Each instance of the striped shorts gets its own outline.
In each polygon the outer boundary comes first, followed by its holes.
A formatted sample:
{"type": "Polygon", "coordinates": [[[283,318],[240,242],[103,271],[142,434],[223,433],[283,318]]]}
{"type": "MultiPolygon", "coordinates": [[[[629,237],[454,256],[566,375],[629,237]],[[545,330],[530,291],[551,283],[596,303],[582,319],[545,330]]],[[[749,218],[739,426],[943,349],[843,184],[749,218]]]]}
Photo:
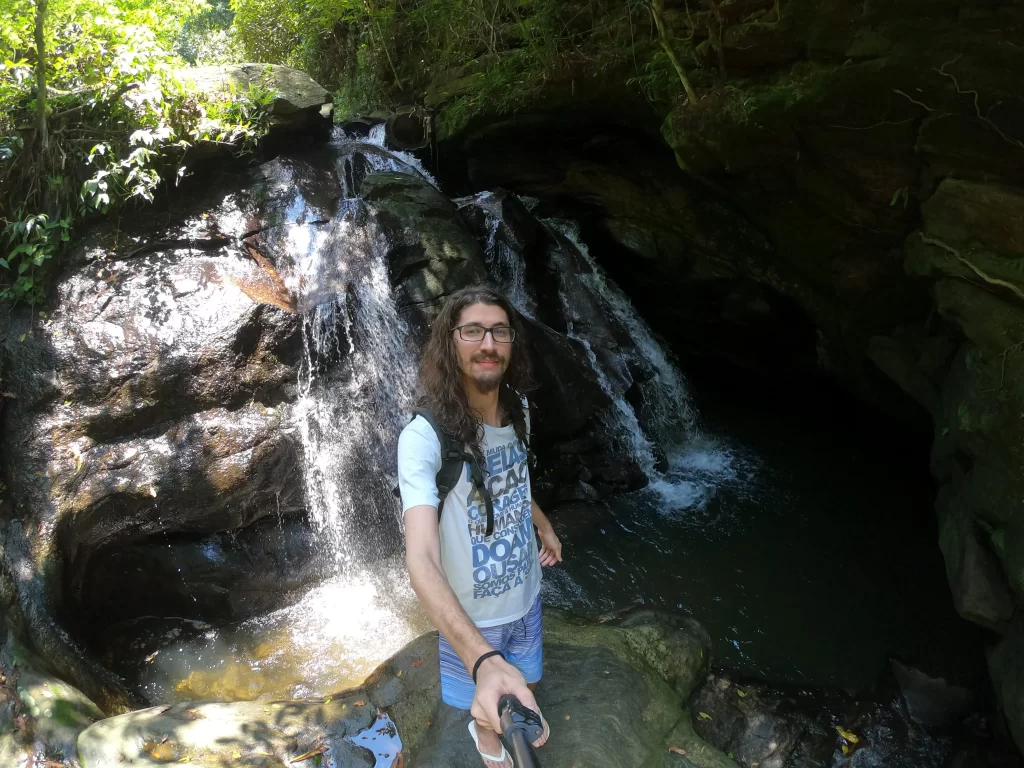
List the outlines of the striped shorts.
{"type": "MultiPolygon", "coordinates": [[[[513,622],[479,629],[484,638],[494,649],[502,652],[506,660],[520,671],[528,683],[537,683],[541,678],[543,661],[541,599],[539,593],[527,614],[513,622]]],[[[475,693],[475,685],[470,674],[450,644],[443,636],[439,635],[440,674],[442,699],[446,704],[459,709],[470,710],[475,693]]]]}

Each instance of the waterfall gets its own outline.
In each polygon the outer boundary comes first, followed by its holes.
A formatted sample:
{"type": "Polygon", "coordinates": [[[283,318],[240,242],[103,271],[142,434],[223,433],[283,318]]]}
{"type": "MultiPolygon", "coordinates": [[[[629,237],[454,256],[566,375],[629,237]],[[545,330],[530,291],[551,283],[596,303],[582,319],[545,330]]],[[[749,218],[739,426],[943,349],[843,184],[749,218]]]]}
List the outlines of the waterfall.
{"type": "MultiPolygon", "coordinates": [[[[511,302],[521,314],[531,318],[536,316],[536,301],[528,286],[526,278],[526,268],[522,255],[512,248],[499,237],[499,229],[502,223],[501,211],[490,205],[481,205],[484,212],[488,231],[487,241],[485,245],[485,262],[488,272],[502,287],[511,302]]],[[[483,204],[495,198],[492,192],[484,192],[476,197],[476,202],[483,204]]]]}
{"type": "Polygon", "coordinates": [[[684,379],[669,355],[619,286],[605,274],[580,238],[578,227],[574,222],[560,219],[549,219],[544,222],[560,234],[573,245],[583,263],[582,282],[616,322],[627,332],[632,341],[639,359],[651,369],[653,375],[638,385],[641,396],[641,419],[657,442],[663,446],[676,445],[688,436],[693,436],[697,430],[697,420],[684,379]]]}
{"type": "Polygon", "coordinates": [[[404,411],[414,392],[417,360],[406,325],[398,314],[380,237],[358,202],[353,201],[337,216],[323,237],[317,238],[298,266],[305,292],[323,299],[307,310],[303,329],[304,361],[300,371],[299,429],[304,446],[306,494],[310,517],[327,544],[326,551],[339,570],[365,560],[367,525],[394,518],[393,467],[398,435],[404,425],[404,411]]]}

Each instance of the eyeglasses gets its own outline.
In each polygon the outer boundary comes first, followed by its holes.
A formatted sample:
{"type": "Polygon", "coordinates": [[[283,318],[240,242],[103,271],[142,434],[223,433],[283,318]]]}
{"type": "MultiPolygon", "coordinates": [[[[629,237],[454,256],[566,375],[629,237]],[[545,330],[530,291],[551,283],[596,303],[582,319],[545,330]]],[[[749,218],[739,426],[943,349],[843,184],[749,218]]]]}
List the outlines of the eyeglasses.
{"type": "Polygon", "coordinates": [[[508,326],[495,326],[490,329],[478,324],[468,324],[451,329],[458,331],[461,339],[468,342],[482,342],[486,334],[490,333],[495,343],[510,343],[514,341],[515,337],[515,330],[508,326]]]}

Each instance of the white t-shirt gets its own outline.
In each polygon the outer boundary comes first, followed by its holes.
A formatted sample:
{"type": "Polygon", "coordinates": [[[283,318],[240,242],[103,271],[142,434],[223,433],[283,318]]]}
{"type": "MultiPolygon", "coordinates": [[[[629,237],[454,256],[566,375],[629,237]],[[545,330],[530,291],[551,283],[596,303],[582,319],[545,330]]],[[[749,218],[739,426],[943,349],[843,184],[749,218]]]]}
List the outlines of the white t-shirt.
{"type": "MultiPolygon", "coordinates": [[[[493,499],[494,527],[492,536],[486,538],[486,508],[480,495],[473,486],[467,463],[459,480],[445,500],[439,527],[442,566],[451,587],[470,618],[480,628],[516,621],[527,613],[539,593],[541,574],[532,520],[531,490],[526,449],[518,439],[512,426],[497,428],[485,425],[481,447],[486,460],[482,474],[493,499]]],[[[425,418],[418,416],[401,433],[398,448],[398,476],[404,512],[418,505],[438,506],[436,475],[441,466],[440,442],[425,418]]]]}

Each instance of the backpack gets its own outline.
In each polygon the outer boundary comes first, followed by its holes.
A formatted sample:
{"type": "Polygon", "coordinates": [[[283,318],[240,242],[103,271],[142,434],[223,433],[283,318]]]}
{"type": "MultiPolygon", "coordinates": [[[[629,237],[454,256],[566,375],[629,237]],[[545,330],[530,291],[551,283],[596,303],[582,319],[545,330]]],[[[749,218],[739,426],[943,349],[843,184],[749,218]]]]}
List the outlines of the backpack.
{"type": "MultiPolygon", "coordinates": [[[[466,444],[456,440],[444,430],[431,411],[425,408],[416,408],[413,412],[413,420],[417,416],[423,417],[435,432],[441,447],[441,466],[436,475],[436,484],[439,498],[437,510],[439,524],[441,519],[444,504],[448,495],[458,482],[465,464],[469,465],[472,481],[483,499],[487,516],[485,537],[493,534],[494,516],[492,497],[485,484],[481,467],[466,444]]],[[[400,497],[400,490],[396,487],[393,494],[400,497]]]]}

